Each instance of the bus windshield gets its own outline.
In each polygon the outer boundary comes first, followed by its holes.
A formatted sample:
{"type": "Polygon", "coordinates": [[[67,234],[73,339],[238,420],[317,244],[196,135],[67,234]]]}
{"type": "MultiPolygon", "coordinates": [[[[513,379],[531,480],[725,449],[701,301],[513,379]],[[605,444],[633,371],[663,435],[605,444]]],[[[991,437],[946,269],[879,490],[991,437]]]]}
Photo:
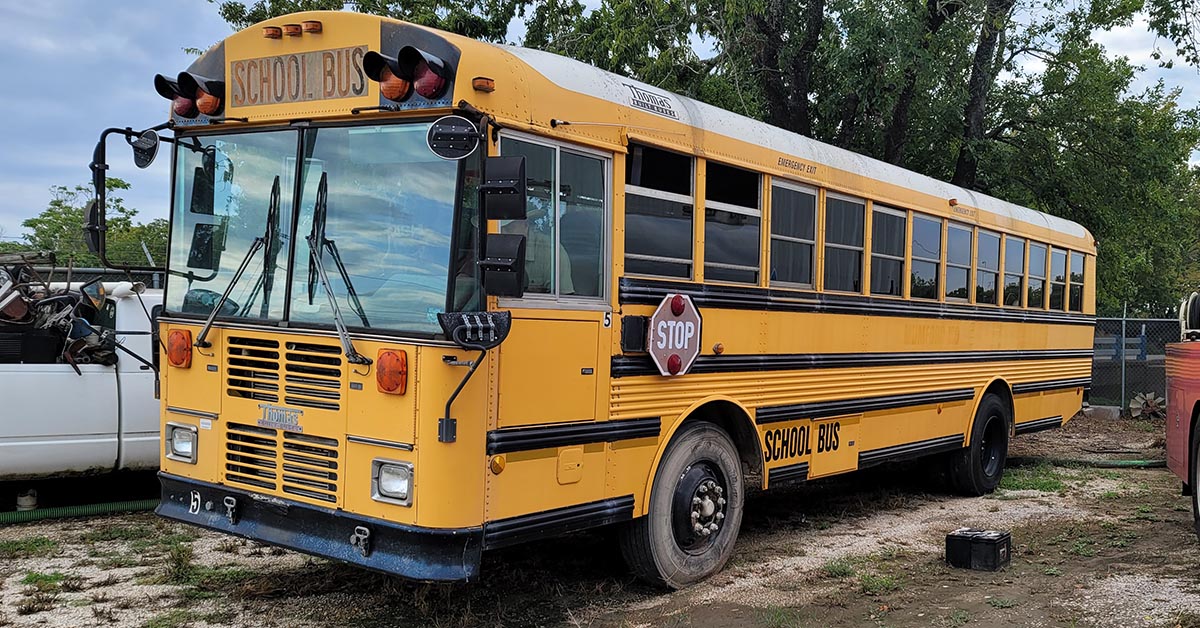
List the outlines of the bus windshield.
{"type": "Polygon", "coordinates": [[[438,158],[426,145],[429,123],[317,128],[207,136],[179,142],[172,234],[171,276],[168,287],[168,311],[209,315],[244,260],[246,264],[219,316],[331,325],[334,317],[330,291],[347,326],[431,334],[439,332],[436,314],[446,309],[459,163],[438,158]],[[272,188],[279,179],[278,212],[272,212],[272,188]],[[270,238],[247,259],[256,238],[270,238]],[[269,230],[268,215],[280,216],[269,230]]]}

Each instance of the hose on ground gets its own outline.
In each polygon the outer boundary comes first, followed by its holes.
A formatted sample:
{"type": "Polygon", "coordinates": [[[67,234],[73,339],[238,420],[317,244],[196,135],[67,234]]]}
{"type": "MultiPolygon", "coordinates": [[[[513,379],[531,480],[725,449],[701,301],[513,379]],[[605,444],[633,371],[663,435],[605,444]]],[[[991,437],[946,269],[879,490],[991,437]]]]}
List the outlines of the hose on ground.
{"type": "Polygon", "coordinates": [[[1054,466],[1100,468],[1124,468],[1145,469],[1166,467],[1166,460],[1120,460],[1104,459],[1100,460],[1057,458],[1053,457],[1026,456],[1008,458],[1007,464],[1014,467],[1027,466],[1035,466],[1039,464],[1049,464],[1054,466]]]}
{"type": "Polygon", "coordinates": [[[93,516],[109,514],[152,510],[159,504],[159,499],[147,499],[149,500],[124,501],[61,507],[41,508],[24,511],[0,512],[0,524],[13,524],[52,519],[93,516]]]}

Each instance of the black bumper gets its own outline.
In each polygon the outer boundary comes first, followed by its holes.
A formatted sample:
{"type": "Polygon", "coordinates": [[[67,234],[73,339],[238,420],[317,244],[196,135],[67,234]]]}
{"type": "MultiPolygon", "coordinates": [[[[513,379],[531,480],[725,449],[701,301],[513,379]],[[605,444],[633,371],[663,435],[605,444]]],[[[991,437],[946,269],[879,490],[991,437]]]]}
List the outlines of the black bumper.
{"type": "Polygon", "coordinates": [[[156,513],[171,519],[317,556],[350,563],[378,571],[420,581],[459,581],[475,579],[479,571],[483,537],[482,528],[437,529],[406,526],[238,490],[161,473],[162,497],[156,513]],[[233,498],[233,516],[228,515],[227,498],[233,498]],[[361,543],[363,528],[370,534],[361,543]],[[360,542],[351,542],[357,536],[360,542]]]}

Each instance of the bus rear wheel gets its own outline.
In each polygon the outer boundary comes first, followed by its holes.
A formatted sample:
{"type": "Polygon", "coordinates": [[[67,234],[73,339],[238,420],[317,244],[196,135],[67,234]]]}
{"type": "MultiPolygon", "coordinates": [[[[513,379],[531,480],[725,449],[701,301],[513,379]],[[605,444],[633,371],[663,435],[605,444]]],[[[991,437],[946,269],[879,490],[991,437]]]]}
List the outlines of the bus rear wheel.
{"type": "Polygon", "coordinates": [[[993,492],[1000,483],[1006,463],[1011,418],[1007,406],[1000,397],[994,394],[987,394],[981,401],[974,420],[969,446],[951,455],[950,478],[956,492],[969,496],[978,496],[993,492]]]}
{"type": "Polygon", "coordinates": [[[732,553],[742,518],[744,495],[741,466],[735,446],[726,432],[711,423],[699,422],[683,426],[669,445],[658,468],[651,490],[647,515],[630,522],[621,532],[620,543],[623,556],[636,575],[652,584],[678,590],[720,571],[732,553]]]}
{"type": "Polygon", "coordinates": [[[1200,538],[1200,434],[1193,434],[1191,441],[1189,467],[1190,492],[1191,496],[1193,516],[1193,528],[1199,540],[1200,538]]]}

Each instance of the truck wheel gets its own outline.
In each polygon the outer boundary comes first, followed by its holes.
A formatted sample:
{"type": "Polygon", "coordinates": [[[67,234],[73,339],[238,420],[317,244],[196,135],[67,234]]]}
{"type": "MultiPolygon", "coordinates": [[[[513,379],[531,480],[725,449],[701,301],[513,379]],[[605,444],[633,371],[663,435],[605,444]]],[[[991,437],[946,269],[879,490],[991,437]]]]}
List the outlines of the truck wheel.
{"type": "Polygon", "coordinates": [[[996,394],[986,394],[982,400],[975,416],[969,446],[951,455],[950,478],[956,492],[969,496],[978,496],[993,492],[1000,482],[1006,463],[1011,418],[1006,404],[996,394]]]}
{"type": "Polygon", "coordinates": [[[1190,450],[1189,468],[1192,509],[1193,515],[1193,526],[1199,540],[1200,538],[1200,483],[1200,439],[1200,435],[1193,435],[1190,450]]]}
{"type": "Polygon", "coordinates": [[[723,567],[732,553],[742,518],[744,494],[741,464],[734,444],[725,432],[714,424],[699,422],[683,426],[669,445],[660,464],[651,489],[647,515],[634,520],[621,530],[620,544],[623,556],[636,575],[653,584],[673,589],[682,588],[714,574],[723,567]]]}

